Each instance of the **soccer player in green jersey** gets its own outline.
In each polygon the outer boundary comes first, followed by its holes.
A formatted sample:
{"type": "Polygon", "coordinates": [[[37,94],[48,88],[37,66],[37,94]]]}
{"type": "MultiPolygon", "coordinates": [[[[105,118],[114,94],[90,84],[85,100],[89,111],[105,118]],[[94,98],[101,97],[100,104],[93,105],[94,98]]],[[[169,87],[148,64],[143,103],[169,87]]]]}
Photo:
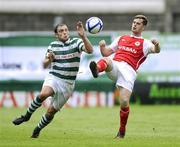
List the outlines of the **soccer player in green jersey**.
{"type": "Polygon", "coordinates": [[[93,48],[85,33],[85,31],[82,22],[79,21],[77,24],[77,31],[79,36],[78,38],[70,37],[69,32],[68,26],[65,24],[59,24],[55,27],[54,31],[58,41],[51,42],[47,50],[45,58],[43,62],[44,68],[51,66],[49,73],[45,79],[40,93],[31,103],[25,115],[20,115],[22,116],[13,120],[13,125],[19,125],[24,122],[28,121],[37,108],[41,106],[43,101],[50,97],[51,97],[51,102],[46,113],[42,117],[40,121],[34,130],[31,137],[36,139],[39,135],[41,130],[51,122],[54,116],[63,106],[67,101],[72,94],[74,87],[76,78],[79,68],[81,54],[83,51],[89,54],[93,52],[93,48]]]}

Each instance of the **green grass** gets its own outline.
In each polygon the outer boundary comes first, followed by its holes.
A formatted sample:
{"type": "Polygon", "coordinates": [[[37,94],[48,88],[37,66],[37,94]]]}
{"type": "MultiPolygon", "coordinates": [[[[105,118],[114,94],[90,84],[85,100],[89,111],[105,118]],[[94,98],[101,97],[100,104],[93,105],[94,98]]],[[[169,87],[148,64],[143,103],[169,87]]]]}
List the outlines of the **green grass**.
{"type": "Polygon", "coordinates": [[[14,126],[11,122],[13,118],[25,112],[25,109],[0,108],[0,147],[61,147],[116,147],[114,146],[121,147],[180,147],[180,108],[178,105],[164,106],[154,105],[156,106],[146,106],[132,105],[128,123],[128,126],[126,136],[123,140],[118,139],[114,139],[118,129],[119,125],[119,107],[109,108],[65,108],[55,116],[53,122],[42,131],[38,139],[34,139],[30,138],[32,131],[45,111],[45,109],[38,109],[34,114],[30,121],[23,124],[19,126],[14,126]]]}

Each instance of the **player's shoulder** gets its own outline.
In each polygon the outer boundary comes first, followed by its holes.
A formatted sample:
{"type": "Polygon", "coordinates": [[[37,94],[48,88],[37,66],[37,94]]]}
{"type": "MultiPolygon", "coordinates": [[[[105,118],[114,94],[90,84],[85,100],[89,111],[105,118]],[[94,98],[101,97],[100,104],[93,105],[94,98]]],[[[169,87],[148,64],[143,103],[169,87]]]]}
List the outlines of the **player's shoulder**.
{"type": "Polygon", "coordinates": [[[145,43],[151,44],[152,43],[150,39],[144,38],[143,38],[145,43]]]}
{"type": "Polygon", "coordinates": [[[143,42],[144,46],[145,46],[149,48],[150,48],[154,45],[153,44],[150,39],[144,39],[144,44],[143,42]]]}
{"type": "Polygon", "coordinates": [[[120,37],[131,37],[131,35],[129,34],[123,34],[125,35],[120,35],[120,37]]]}
{"type": "Polygon", "coordinates": [[[71,37],[70,40],[72,42],[77,42],[75,41],[79,42],[77,41],[82,41],[82,39],[77,37],[71,37]]]}
{"type": "Polygon", "coordinates": [[[59,44],[59,41],[54,41],[50,42],[50,45],[55,44],[59,44]]]}
{"type": "Polygon", "coordinates": [[[54,41],[50,42],[50,43],[48,47],[48,48],[52,48],[51,49],[59,47],[63,47],[63,43],[60,41],[54,41]]]}
{"type": "Polygon", "coordinates": [[[120,35],[118,36],[113,40],[117,41],[121,40],[119,39],[123,37],[120,35]]]}
{"type": "Polygon", "coordinates": [[[133,36],[129,34],[125,34],[117,37],[120,39],[128,39],[133,38],[133,36]]]}
{"type": "Polygon", "coordinates": [[[75,37],[73,37],[71,38],[69,43],[75,45],[73,44],[80,45],[78,44],[83,44],[83,40],[81,38],[75,37]]]}

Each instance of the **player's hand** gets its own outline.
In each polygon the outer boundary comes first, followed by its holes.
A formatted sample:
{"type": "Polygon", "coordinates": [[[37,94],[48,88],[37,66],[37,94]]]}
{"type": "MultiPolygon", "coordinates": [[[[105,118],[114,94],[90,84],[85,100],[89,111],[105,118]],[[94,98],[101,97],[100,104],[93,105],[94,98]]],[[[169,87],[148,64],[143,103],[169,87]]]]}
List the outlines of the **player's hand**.
{"type": "Polygon", "coordinates": [[[155,46],[158,45],[159,45],[159,41],[155,39],[151,40],[151,41],[155,46]]]}
{"type": "Polygon", "coordinates": [[[106,43],[105,40],[101,40],[99,43],[99,47],[101,48],[105,48],[106,47],[106,43]]]}
{"type": "Polygon", "coordinates": [[[49,51],[46,56],[46,59],[47,57],[50,61],[51,63],[55,58],[55,54],[51,51],[49,51]]]}
{"type": "Polygon", "coordinates": [[[81,21],[78,21],[77,24],[77,30],[78,34],[80,37],[84,37],[85,34],[83,33],[85,32],[84,29],[83,25],[81,21]]]}
{"type": "Polygon", "coordinates": [[[161,52],[160,51],[160,44],[158,40],[154,39],[150,41],[154,44],[154,49],[153,47],[152,52],[157,53],[161,52]]]}

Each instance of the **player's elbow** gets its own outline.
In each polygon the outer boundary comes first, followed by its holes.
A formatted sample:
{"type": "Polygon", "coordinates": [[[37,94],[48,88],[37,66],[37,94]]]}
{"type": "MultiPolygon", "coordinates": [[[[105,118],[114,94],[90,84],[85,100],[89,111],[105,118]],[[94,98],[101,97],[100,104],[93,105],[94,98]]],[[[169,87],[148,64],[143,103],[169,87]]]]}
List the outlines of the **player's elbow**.
{"type": "Polygon", "coordinates": [[[49,66],[43,63],[43,68],[45,69],[49,66]]]}
{"type": "Polygon", "coordinates": [[[82,50],[89,54],[92,54],[93,52],[93,48],[90,44],[90,46],[83,46],[82,50]]]}
{"type": "Polygon", "coordinates": [[[92,54],[93,52],[93,48],[88,50],[87,51],[88,54],[92,54]]]}
{"type": "Polygon", "coordinates": [[[45,69],[49,67],[49,62],[45,59],[43,62],[43,68],[45,69]]]}
{"type": "Polygon", "coordinates": [[[102,54],[103,57],[108,57],[110,55],[106,54],[102,54]]]}
{"type": "Polygon", "coordinates": [[[103,57],[107,57],[111,55],[112,53],[112,51],[110,50],[101,50],[101,53],[103,57]]]}

